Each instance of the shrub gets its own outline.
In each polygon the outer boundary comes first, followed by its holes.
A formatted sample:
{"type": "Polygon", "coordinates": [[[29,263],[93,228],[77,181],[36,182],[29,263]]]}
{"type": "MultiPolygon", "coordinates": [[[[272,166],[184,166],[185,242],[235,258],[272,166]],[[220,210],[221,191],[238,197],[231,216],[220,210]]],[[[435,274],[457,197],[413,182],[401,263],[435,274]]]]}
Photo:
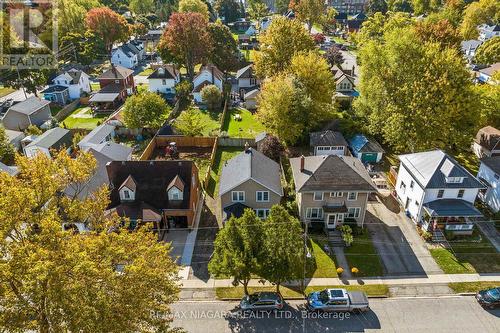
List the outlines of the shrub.
{"type": "Polygon", "coordinates": [[[355,274],[359,273],[359,269],[355,267],[352,267],[351,271],[354,275],[355,274]]]}
{"type": "Polygon", "coordinates": [[[220,110],[221,102],[221,97],[222,99],[221,93],[218,87],[214,85],[208,85],[201,89],[201,97],[203,101],[206,105],[208,110],[211,112],[220,110]]]}
{"type": "Polygon", "coordinates": [[[343,233],[342,237],[346,245],[347,246],[353,245],[352,244],[354,240],[353,235],[350,233],[343,233]]]}
{"type": "Polygon", "coordinates": [[[336,270],[339,275],[343,273],[344,271],[344,269],[342,267],[338,267],[336,270]]]}

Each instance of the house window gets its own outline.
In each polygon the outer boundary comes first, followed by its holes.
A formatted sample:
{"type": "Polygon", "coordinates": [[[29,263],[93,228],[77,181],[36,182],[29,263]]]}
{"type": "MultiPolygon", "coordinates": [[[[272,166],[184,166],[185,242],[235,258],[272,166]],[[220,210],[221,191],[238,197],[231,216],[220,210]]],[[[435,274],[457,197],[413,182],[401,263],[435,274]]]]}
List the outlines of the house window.
{"type": "Polygon", "coordinates": [[[168,192],[168,196],[169,200],[182,200],[182,191],[181,191],[177,188],[176,187],[172,187],[168,192]]]}
{"type": "Polygon", "coordinates": [[[499,178],[500,180],[500,176],[498,174],[494,174],[494,178],[498,180],[499,178]]]}
{"type": "Polygon", "coordinates": [[[232,191],[232,202],[244,202],[245,200],[245,195],[244,191],[232,191]]]}
{"type": "Polygon", "coordinates": [[[162,79],[162,85],[166,85],[166,80],[164,79],[162,79]]]}
{"type": "Polygon", "coordinates": [[[330,192],[330,197],[341,197],[343,196],[343,192],[330,192]]]}
{"type": "Polygon", "coordinates": [[[350,218],[359,218],[360,216],[360,208],[358,207],[350,207],[352,208],[348,208],[348,212],[347,216],[350,218]]]}
{"type": "Polygon", "coordinates": [[[463,181],[463,177],[446,177],[446,182],[449,183],[462,183],[463,181]]]}
{"type": "Polygon", "coordinates": [[[311,219],[322,219],[323,217],[323,209],[321,208],[307,208],[306,211],[306,218],[311,219]]]}
{"type": "Polygon", "coordinates": [[[352,201],[357,200],[357,197],[358,193],[356,192],[349,192],[348,195],[347,200],[352,201]]]}
{"type": "Polygon", "coordinates": [[[439,190],[437,196],[437,198],[442,198],[444,195],[444,190],[439,190]]]}
{"type": "Polygon", "coordinates": [[[268,217],[270,210],[268,209],[256,209],[255,211],[257,216],[261,219],[266,219],[268,217]]]}
{"type": "Polygon", "coordinates": [[[250,84],[251,86],[256,85],[256,79],[254,78],[250,78],[250,84]]]}
{"type": "Polygon", "coordinates": [[[342,146],[334,146],[330,149],[335,150],[340,150],[338,151],[344,150],[344,147],[342,146]]]}
{"type": "Polygon", "coordinates": [[[414,187],[414,182],[415,181],[411,180],[410,187],[410,189],[413,189],[414,187]]]}
{"type": "Polygon", "coordinates": [[[319,151],[330,151],[331,149],[331,147],[329,146],[318,146],[317,149],[319,151]]]}
{"type": "Polygon", "coordinates": [[[125,199],[130,199],[130,192],[128,190],[124,190],[123,193],[125,199]]]}
{"type": "Polygon", "coordinates": [[[406,184],[403,182],[402,181],[400,185],[400,189],[401,189],[404,194],[406,190],[406,184]]]}
{"type": "Polygon", "coordinates": [[[313,200],[316,201],[323,201],[323,192],[314,192],[313,196],[313,200]]]}
{"type": "Polygon", "coordinates": [[[458,192],[457,198],[463,198],[465,190],[464,189],[460,189],[458,192]]]}
{"type": "Polygon", "coordinates": [[[256,201],[259,202],[269,202],[269,192],[267,191],[257,191],[256,194],[256,201]]]}

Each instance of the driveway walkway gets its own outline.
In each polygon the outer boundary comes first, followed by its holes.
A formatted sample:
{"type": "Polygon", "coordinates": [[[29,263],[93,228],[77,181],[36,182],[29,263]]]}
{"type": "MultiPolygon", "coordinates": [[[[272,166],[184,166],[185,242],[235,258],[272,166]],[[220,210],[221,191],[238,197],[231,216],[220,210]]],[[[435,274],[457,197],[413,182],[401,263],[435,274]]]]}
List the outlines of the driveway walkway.
{"type": "Polygon", "coordinates": [[[414,225],[401,211],[397,213],[390,210],[382,203],[376,202],[374,203],[368,203],[365,222],[370,233],[375,247],[380,256],[387,275],[393,276],[442,274],[443,272],[436,263],[430,254],[425,243],[418,234],[414,225]]]}
{"type": "Polygon", "coordinates": [[[337,267],[341,267],[345,270],[342,274],[342,278],[348,279],[352,277],[349,267],[349,265],[345,256],[344,249],[343,247],[333,247],[333,251],[335,255],[336,261],[337,259],[337,267]]]}
{"type": "Polygon", "coordinates": [[[479,222],[481,223],[476,223],[476,225],[481,231],[489,240],[496,249],[498,253],[499,251],[500,253],[500,234],[495,227],[495,222],[479,222]]]}

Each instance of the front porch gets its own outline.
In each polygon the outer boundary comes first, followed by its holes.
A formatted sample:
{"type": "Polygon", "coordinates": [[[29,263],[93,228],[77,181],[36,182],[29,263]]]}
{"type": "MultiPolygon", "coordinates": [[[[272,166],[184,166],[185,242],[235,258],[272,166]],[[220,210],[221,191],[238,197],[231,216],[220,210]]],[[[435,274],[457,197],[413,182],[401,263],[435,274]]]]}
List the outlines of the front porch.
{"type": "Polygon", "coordinates": [[[449,231],[456,235],[471,235],[474,229],[474,221],[483,217],[482,213],[471,203],[464,200],[456,199],[442,199],[423,204],[423,211],[421,219],[419,223],[423,229],[432,232],[438,230],[445,231],[449,231]]]}

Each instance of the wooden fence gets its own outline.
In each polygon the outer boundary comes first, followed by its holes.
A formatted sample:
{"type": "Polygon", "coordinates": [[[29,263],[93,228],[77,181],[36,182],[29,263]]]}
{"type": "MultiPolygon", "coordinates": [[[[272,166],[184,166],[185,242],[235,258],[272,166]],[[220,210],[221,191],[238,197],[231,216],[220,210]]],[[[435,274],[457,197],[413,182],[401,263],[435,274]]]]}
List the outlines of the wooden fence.
{"type": "Polygon", "coordinates": [[[255,139],[251,138],[240,138],[221,137],[218,141],[218,146],[233,147],[244,147],[247,142],[249,146],[254,147],[256,146],[255,141],[255,139]]]}
{"type": "Polygon", "coordinates": [[[175,142],[178,147],[194,147],[213,148],[217,143],[217,137],[194,137],[170,135],[166,136],[158,135],[153,138],[144,151],[139,159],[142,160],[149,160],[153,154],[154,150],[157,148],[162,148],[168,146],[171,142],[175,142]]]}
{"type": "Polygon", "coordinates": [[[59,122],[63,120],[73,112],[79,105],[80,101],[78,99],[74,101],[67,105],[58,112],[54,117],[59,122]]]}

